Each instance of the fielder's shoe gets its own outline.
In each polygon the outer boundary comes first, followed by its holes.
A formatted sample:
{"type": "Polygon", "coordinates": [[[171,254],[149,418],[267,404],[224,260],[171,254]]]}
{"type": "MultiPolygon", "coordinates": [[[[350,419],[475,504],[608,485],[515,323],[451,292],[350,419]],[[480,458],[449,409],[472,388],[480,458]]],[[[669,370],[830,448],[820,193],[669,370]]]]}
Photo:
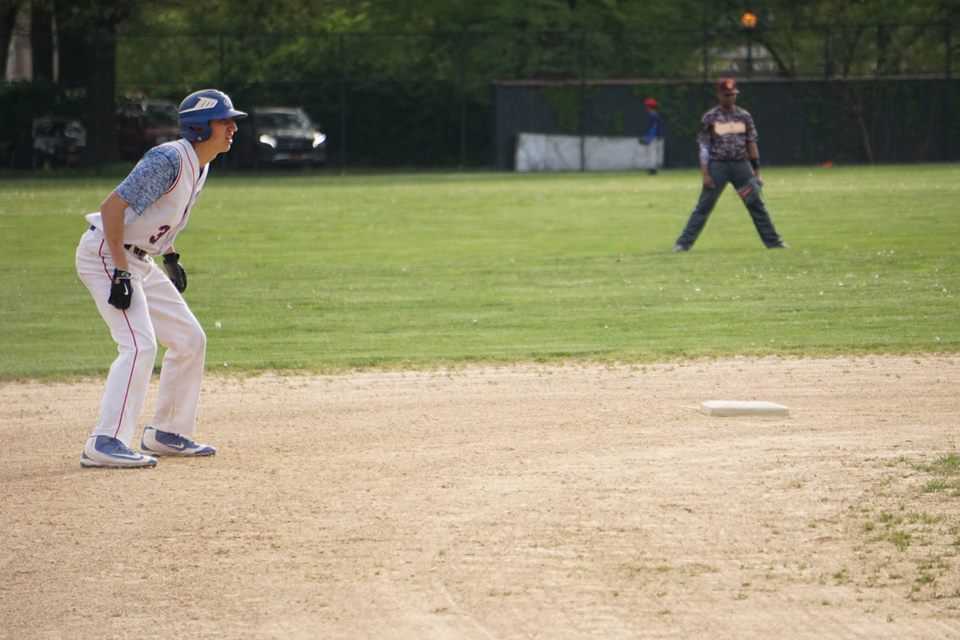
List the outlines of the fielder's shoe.
{"type": "Polygon", "coordinates": [[[785,249],[789,248],[789,246],[786,242],[781,240],[782,241],[779,241],[775,244],[768,247],[768,248],[773,249],[785,249]]]}
{"type": "Polygon", "coordinates": [[[690,250],[690,247],[679,243],[677,243],[673,248],[673,252],[686,252],[690,250]]]}
{"type": "Polygon", "coordinates": [[[90,437],[85,445],[80,463],[82,467],[110,467],[123,468],[152,467],[157,464],[156,458],[133,451],[117,438],[101,435],[90,437]]]}
{"type": "Polygon", "coordinates": [[[153,427],[149,426],[145,428],[140,447],[142,451],[146,452],[152,455],[158,455],[196,457],[214,455],[216,450],[213,446],[197,443],[182,435],[158,430],[153,427]]]}

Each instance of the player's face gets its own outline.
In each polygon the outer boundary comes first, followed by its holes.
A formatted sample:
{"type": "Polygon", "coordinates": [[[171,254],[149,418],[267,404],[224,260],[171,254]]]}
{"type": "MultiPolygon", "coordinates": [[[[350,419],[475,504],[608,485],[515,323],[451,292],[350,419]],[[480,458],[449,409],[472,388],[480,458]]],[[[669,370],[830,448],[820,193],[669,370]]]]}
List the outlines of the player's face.
{"type": "Polygon", "coordinates": [[[737,94],[718,94],[718,98],[720,103],[723,108],[728,109],[732,108],[736,101],[737,94]]]}
{"type": "Polygon", "coordinates": [[[229,151],[231,147],[234,135],[238,128],[233,119],[210,120],[210,125],[212,133],[210,140],[216,142],[216,148],[218,153],[229,151]]]}

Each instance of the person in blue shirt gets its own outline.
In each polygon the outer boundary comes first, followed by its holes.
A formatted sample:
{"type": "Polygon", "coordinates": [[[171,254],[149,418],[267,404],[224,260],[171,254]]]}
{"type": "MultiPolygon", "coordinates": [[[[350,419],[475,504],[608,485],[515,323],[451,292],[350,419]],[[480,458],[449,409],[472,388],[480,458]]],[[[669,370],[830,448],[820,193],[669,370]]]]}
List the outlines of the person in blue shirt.
{"type": "Polygon", "coordinates": [[[649,125],[647,130],[642,139],[644,144],[650,143],[661,135],[660,128],[660,116],[657,110],[658,106],[656,99],[652,98],[647,98],[644,102],[647,112],[649,125]]]}
{"type": "MultiPolygon", "coordinates": [[[[645,145],[649,145],[661,136],[661,123],[657,100],[653,98],[648,98],[643,101],[648,115],[648,127],[641,139],[641,143],[645,145]]],[[[657,174],[656,160],[654,160],[654,164],[649,170],[650,175],[657,174]]]]}

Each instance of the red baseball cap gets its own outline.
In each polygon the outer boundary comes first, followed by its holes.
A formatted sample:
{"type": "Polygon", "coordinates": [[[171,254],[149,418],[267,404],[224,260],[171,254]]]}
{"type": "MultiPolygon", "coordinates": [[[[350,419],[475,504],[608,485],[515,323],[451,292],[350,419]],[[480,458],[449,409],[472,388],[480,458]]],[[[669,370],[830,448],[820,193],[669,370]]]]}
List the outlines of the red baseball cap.
{"type": "Polygon", "coordinates": [[[722,95],[735,95],[740,94],[735,80],[731,78],[723,78],[718,83],[718,93],[722,95]]]}
{"type": "Polygon", "coordinates": [[[657,106],[657,101],[653,98],[648,98],[644,100],[644,105],[651,108],[656,108],[657,106]]]}

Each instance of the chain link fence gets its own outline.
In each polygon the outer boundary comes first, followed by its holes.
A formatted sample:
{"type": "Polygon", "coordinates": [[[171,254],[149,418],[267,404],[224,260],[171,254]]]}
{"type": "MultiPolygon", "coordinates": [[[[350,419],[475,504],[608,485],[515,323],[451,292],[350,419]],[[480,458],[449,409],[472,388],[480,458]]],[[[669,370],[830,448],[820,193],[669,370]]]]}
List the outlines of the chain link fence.
{"type": "MultiPolygon", "coordinates": [[[[589,92],[581,88],[625,81],[659,91],[670,84],[693,88],[693,103],[688,96],[670,119],[675,132],[686,132],[712,100],[708,89],[719,75],[765,83],[851,80],[892,82],[932,78],[954,85],[960,54],[957,24],[859,25],[830,24],[788,28],[651,29],[642,32],[464,31],[426,33],[214,34],[121,34],[113,40],[59,33],[59,82],[6,83],[0,87],[0,164],[37,166],[35,140],[31,140],[33,120],[46,116],[75,118],[86,127],[86,147],[79,162],[98,165],[117,158],[118,120],[102,104],[136,94],[176,102],[192,90],[215,86],[230,93],[239,109],[284,105],[302,108],[327,136],[327,163],[333,167],[503,167],[496,99],[504,80],[580,84],[580,98],[566,108],[584,111],[589,92]]],[[[562,112],[540,123],[541,130],[558,129],[562,112]]]]}

